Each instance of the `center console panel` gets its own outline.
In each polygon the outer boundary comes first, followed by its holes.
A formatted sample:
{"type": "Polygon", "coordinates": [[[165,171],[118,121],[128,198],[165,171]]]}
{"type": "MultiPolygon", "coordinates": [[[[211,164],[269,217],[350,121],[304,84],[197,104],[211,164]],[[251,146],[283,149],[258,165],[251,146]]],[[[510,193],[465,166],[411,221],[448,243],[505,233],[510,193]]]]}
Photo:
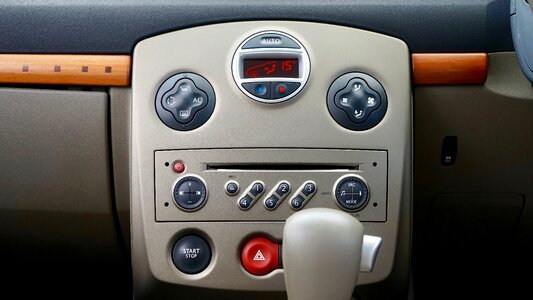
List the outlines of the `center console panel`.
{"type": "Polygon", "coordinates": [[[131,228],[133,272],[137,297],[151,297],[150,288],[159,282],[177,285],[244,291],[281,291],[285,289],[280,251],[284,221],[295,212],[315,207],[330,208],[345,211],[363,223],[365,238],[379,241],[379,251],[359,276],[357,284],[375,283],[386,279],[393,270],[407,278],[406,269],[396,269],[408,261],[411,175],[411,99],[408,47],[400,40],[371,32],[338,26],[303,22],[265,21],[218,24],[182,30],[146,39],[136,46],[133,59],[131,228]],[[265,273],[250,271],[263,261],[273,266],[265,273]]]}

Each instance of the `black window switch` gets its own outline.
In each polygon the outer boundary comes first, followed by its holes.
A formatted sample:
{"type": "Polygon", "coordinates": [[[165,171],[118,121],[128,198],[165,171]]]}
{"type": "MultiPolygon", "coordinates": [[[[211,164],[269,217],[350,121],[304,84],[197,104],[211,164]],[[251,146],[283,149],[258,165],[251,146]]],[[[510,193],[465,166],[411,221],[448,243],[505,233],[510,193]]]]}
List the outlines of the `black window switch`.
{"type": "Polygon", "coordinates": [[[444,166],[453,166],[455,163],[457,155],[457,136],[446,136],[443,140],[441,154],[441,165],[444,166]]]}

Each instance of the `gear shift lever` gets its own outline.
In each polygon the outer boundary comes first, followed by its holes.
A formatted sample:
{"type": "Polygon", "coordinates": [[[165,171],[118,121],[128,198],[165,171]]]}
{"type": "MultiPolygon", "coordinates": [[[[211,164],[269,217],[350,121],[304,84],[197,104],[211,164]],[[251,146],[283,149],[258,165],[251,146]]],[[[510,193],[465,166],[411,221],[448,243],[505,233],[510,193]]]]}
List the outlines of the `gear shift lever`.
{"type": "Polygon", "coordinates": [[[344,212],[337,210],[321,208],[314,208],[300,211],[288,218],[284,227],[282,251],[286,286],[289,300],[350,300],[359,274],[363,241],[363,226],[358,220],[344,212]]]}

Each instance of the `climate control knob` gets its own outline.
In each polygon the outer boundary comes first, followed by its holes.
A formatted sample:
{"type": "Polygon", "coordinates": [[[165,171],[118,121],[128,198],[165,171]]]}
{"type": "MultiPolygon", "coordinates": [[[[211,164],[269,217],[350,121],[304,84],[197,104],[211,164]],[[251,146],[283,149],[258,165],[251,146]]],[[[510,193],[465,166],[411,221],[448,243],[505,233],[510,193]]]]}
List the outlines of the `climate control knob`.
{"type": "Polygon", "coordinates": [[[355,131],[360,131],[367,130],[379,124],[384,117],[388,107],[387,96],[383,87],[377,80],[370,75],[358,72],[354,72],[345,74],[336,79],[331,85],[327,95],[327,104],[330,114],[338,124],[348,129],[355,131]]]}
{"type": "Polygon", "coordinates": [[[362,178],[356,175],[346,175],[338,179],[334,187],[333,193],[336,201],[339,206],[343,209],[350,211],[356,211],[362,209],[368,203],[369,197],[369,189],[367,185],[362,178]]]}
{"type": "Polygon", "coordinates": [[[214,111],[216,99],[213,88],[209,82],[203,77],[197,74],[191,73],[178,73],[164,81],[157,92],[155,104],[156,112],[162,122],[169,127],[175,130],[182,131],[187,131],[195,129],[206,123],[214,111]]]}

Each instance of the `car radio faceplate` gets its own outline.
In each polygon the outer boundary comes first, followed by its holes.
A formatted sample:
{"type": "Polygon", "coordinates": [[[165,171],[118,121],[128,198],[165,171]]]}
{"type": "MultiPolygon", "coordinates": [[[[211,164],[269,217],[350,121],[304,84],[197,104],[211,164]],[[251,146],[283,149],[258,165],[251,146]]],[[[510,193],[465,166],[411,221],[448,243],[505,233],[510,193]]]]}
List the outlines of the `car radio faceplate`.
{"type": "Polygon", "coordinates": [[[292,214],[300,209],[318,207],[342,209],[358,218],[360,221],[385,222],[387,214],[387,151],[296,149],[211,149],[207,150],[155,151],[155,205],[157,221],[283,221],[292,214]],[[356,185],[348,187],[349,181],[343,187],[335,183],[346,176],[361,178],[371,192],[365,199],[364,207],[353,209],[345,208],[351,197],[355,199],[364,193],[356,185]],[[226,184],[229,180],[238,184],[241,190],[233,195],[227,195],[226,184]],[[176,173],[172,167],[174,161],[183,162],[187,167],[187,172],[176,173]],[[185,198],[190,200],[190,210],[183,209],[185,198]],[[240,207],[244,198],[250,199],[245,208],[240,207]],[[294,199],[302,199],[301,203],[290,203],[294,199]],[[281,182],[286,184],[286,192],[282,189],[281,182]],[[339,196],[333,193],[334,188],[339,190],[339,196]]]}

